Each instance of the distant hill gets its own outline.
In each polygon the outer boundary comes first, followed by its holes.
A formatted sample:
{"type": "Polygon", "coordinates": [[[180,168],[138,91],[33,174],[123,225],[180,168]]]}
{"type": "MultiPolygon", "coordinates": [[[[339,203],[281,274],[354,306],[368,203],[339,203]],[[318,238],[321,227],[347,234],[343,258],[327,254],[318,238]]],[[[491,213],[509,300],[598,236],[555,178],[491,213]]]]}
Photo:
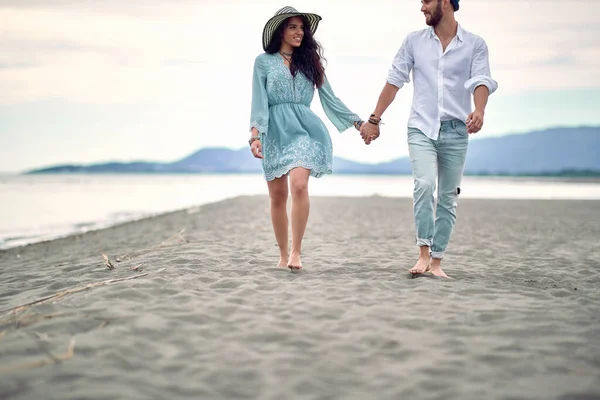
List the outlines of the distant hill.
{"type": "Polygon", "coordinates": [[[556,128],[533,132],[526,134],[501,136],[472,141],[469,145],[467,161],[465,171],[471,174],[547,174],[558,173],[562,171],[600,171],[600,127],[583,127],[581,128],[556,128]]]}
{"type": "MultiPolygon", "coordinates": [[[[516,134],[470,141],[464,174],[482,175],[600,175],[600,127],[578,127],[576,128],[554,128],[522,134],[516,134]]],[[[220,148],[203,148],[181,160],[171,163],[143,162],[94,164],[86,166],[78,165],[62,165],[29,171],[28,174],[55,173],[255,173],[261,171],[260,164],[246,148],[235,150],[220,148]]],[[[342,174],[411,174],[409,157],[403,157],[389,162],[372,165],[334,157],[334,172],[342,174]]]]}

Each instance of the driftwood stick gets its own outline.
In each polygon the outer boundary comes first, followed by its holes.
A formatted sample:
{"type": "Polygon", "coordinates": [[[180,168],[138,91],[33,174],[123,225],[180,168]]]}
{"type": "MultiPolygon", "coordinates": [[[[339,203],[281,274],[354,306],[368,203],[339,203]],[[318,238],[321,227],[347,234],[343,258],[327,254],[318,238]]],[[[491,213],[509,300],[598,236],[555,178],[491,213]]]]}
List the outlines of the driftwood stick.
{"type": "Polygon", "coordinates": [[[1,320],[13,313],[17,313],[31,306],[46,303],[52,300],[58,299],[66,295],[75,293],[83,291],[100,286],[107,285],[118,282],[125,281],[142,277],[147,275],[150,273],[144,273],[124,278],[113,279],[95,283],[91,283],[84,286],[66,290],[62,292],[49,296],[21,305],[14,307],[10,309],[1,311],[1,313],[9,313],[1,317],[0,316],[0,320],[1,320]]]}
{"type": "Polygon", "coordinates": [[[104,259],[105,263],[105,264],[109,270],[114,270],[115,268],[114,266],[106,254],[103,253],[102,255],[104,259]]]}
{"type": "Polygon", "coordinates": [[[136,271],[140,270],[140,268],[144,265],[146,264],[143,262],[137,265],[138,266],[131,267],[131,270],[136,271]]]}
{"type": "Polygon", "coordinates": [[[61,355],[57,356],[50,356],[50,357],[41,359],[36,361],[18,364],[14,364],[3,367],[0,367],[0,374],[18,371],[26,369],[37,368],[49,365],[68,360],[74,356],[75,339],[71,339],[68,346],[67,352],[61,355]]]}
{"type": "Polygon", "coordinates": [[[129,256],[129,253],[125,254],[124,256],[118,257],[115,258],[116,262],[120,263],[122,261],[128,256],[129,256]]]}

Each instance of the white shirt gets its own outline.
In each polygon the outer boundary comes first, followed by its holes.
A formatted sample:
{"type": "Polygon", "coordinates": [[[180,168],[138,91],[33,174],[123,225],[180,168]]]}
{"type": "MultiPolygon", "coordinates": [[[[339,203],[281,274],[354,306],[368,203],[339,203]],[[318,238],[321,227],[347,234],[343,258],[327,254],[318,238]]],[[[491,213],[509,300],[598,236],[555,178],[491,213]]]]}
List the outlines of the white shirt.
{"type": "Polygon", "coordinates": [[[479,85],[485,85],[491,94],[498,88],[497,82],[491,78],[487,45],[482,38],[463,29],[458,25],[457,33],[443,53],[441,42],[431,27],[410,33],[406,38],[394,59],[386,82],[399,88],[410,81],[410,74],[412,70],[414,83],[414,94],[408,126],[416,128],[433,140],[437,140],[442,121],[458,119],[464,122],[471,111],[471,95],[479,85]]]}

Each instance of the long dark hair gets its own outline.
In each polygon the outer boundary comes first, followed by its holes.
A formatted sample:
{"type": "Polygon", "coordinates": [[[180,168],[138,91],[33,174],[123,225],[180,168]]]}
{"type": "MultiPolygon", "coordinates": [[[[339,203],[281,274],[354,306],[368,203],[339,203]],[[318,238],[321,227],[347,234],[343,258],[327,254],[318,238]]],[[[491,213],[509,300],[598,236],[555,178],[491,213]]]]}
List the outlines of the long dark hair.
{"type": "MultiPolygon", "coordinates": [[[[305,75],[317,88],[321,87],[324,82],[325,73],[322,60],[325,60],[323,56],[323,49],[319,42],[315,40],[310,29],[307,19],[302,16],[298,16],[302,19],[304,35],[300,46],[294,49],[293,58],[290,67],[291,75],[295,76],[298,71],[305,75]]],[[[290,17],[282,22],[274,33],[271,41],[266,51],[267,53],[272,54],[279,52],[282,42],[283,31],[287,27],[290,17]]]]}

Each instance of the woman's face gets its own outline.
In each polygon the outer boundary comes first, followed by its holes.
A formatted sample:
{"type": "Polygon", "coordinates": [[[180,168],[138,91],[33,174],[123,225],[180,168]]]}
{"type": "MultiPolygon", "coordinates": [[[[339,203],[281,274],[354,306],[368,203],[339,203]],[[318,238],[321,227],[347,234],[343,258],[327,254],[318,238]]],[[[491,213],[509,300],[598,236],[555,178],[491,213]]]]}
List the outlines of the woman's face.
{"type": "Polygon", "coordinates": [[[282,41],[287,44],[293,47],[298,47],[301,45],[304,34],[304,23],[300,17],[293,17],[288,20],[286,27],[284,27],[282,41]]]}

